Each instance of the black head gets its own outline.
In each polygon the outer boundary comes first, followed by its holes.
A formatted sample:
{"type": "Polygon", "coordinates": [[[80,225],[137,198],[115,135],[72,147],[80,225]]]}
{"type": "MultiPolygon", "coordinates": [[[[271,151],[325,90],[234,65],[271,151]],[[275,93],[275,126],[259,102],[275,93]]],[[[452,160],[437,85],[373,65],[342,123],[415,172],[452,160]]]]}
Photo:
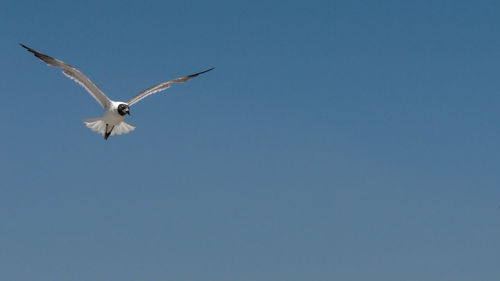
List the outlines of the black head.
{"type": "Polygon", "coordinates": [[[130,116],[129,105],[125,104],[120,104],[117,109],[118,113],[122,116],[126,116],[124,115],[129,114],[130,116]]]}

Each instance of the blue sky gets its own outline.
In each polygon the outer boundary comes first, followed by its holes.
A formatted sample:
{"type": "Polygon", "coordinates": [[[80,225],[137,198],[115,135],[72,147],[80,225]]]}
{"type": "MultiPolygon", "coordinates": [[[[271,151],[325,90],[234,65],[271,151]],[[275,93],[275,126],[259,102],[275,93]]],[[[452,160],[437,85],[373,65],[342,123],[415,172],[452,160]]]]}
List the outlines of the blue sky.
{"type": "Polygon", "coordinates": [[[440,280],[498,280],[498,255],[500,251],[499,127],[500,3],[492,1],[254,1],[245,3],[232,1],[6,1],[0,11],[2,134],[0,145],[0,272],[3,280],[90,280],[440,280]],[[114,100],[127,100],[142,90],[166,80],[215,66],[216,70],[144,100],[133,107],[128,121],[138,128],[128,135],[112,137],[107,141],[84,126],[82,119],[100,116],[102,110],[86,91],[18,46],[20,42],[78,67],[114,100]]]}

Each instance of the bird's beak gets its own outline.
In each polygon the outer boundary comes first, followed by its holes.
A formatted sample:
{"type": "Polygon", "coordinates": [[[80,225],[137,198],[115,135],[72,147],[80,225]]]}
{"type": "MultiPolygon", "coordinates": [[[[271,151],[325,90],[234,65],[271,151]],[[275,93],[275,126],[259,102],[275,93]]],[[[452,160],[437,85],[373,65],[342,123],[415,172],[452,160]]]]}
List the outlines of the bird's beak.
{"type": "Polygon", "coordinates": [[[127,110],[127,114],[130,115],[131,115],[129,110],[128,112],[127,110]]]}

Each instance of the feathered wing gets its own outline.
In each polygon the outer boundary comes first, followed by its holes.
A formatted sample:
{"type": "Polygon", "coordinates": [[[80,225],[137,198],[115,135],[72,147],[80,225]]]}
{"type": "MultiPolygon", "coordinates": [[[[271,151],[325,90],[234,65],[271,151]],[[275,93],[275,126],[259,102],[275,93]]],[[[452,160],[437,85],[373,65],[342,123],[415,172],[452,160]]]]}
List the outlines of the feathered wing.
{"type": "Polygon", "coordinates": [[[110,99],[106,96],[98,86],[93,83],[90,79],[77,69],[61,61],[39,52],[22,44],[19,44],[33,54],[48,65],[58,67],[63,69],[62,73],[85,88],[99,103],[105,109],[109,107],[111,103],[110,99]]]}
{"type": "MultiPolygon", "coordinates": [[[[100,118],[88,118],[90,119],[85,119],[83,120],[86,126],[93,131],[104,136],[106,132],[106,122],[100,118]]],[[[136,127],[129,123],[128,122],[122,121],[121,123],[113,127],[110,136],[125,134],[130,132],[133,131],[136,127]]],[[[108,132],[110,128],[108,128],[108,132]]]]}
{"type": "Polygon", "coordinates": [[[183,83],[194,77],[212,70],[215,68],[210,68],[210,69],[197,73],[178,78],[161,83],[142,92],[132,98],[132,99],[128,101],[128,105],[131,106],[136,103],[145,98],[153,94],[167,89],[174,83],[183,83]]]}

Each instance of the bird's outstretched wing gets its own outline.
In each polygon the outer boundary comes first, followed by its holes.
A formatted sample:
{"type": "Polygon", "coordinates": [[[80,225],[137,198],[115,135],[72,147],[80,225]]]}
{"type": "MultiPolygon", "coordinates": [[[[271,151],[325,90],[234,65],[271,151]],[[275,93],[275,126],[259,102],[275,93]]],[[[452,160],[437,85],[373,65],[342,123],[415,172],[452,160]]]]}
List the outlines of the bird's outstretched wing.
{"type": "Polygon", "coordinates": [[[101,89],[96,85],[87,77],[81,72],[77,69],[61,61],[39,52],[22,44],[19,44],[33,54],[48,65],[58,67],[63,69],[63,74],[75,81],[86,89],[99,103],[104,109],[108,108],[111,104],[110,99],[103,93],[101,89]]]}
{"type": "Polygon", "coordinates": [[[195,77],[201,74],[205,73],[214,69],[215,68],[210,68],[210,69],[197,73],[178,78],[161,83],[142,92],[135,96],[130,100],[128,102],[129,106],[131,106],[136,103],[150,95],[164,90],[168,88],[174,83],[183,83],[187,81],[191,78],[195,77]]]}

